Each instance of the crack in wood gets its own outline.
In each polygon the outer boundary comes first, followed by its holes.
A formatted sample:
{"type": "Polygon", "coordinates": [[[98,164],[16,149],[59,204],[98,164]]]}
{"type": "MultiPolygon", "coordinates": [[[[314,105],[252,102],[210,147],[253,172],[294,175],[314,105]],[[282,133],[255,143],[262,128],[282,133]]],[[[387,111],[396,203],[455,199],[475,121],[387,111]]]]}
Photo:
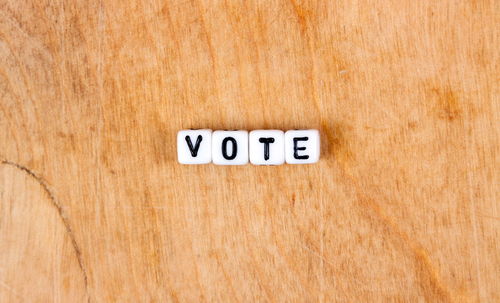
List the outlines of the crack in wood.
{"type": "Polygon", "coordinates": [[[84,279],[85,292],[87,296],[87,302],[90,302],[90,298],[88,290],[88,278],[86,269],[83,262],[81,251],[68,220],[61,205],[55,197],[54,195],[43,178],[42,178],[36,174],[30,169],[25,166],[19,164],[11,161],[5,160],[1,160],[1,165],[8,165],[16,168],[24,172],[28,175],[36,180],[42,187],[47,194],[50,200],[52,205],[56,208],[58,214],[61,219],[67,233],[70,238],[71,243],[73,248],[80,268],[84,279]]]}

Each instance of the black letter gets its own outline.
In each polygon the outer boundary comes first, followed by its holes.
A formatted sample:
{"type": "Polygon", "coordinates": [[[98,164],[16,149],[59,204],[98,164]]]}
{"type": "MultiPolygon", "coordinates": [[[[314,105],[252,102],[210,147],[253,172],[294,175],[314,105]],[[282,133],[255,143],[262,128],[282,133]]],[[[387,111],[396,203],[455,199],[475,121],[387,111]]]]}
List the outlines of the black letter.
{"type": "Polygon", "coordinates": [[[222,142],[222,151],[223,157],[227,160],[234,160],[237,154],[237,144],[235,139],[231,137],[226,137],[222,142]],[[232,153],[229,157],[227,154],[227,142],[230,141],[231,141],[233,147],[232,149],[232,153]]]}
{"type": "Polygon", "coordinates": [[[293,137],[294,147],[294,158],[297,159],[308,159],[309,157],[309,155],[298,155],[298,151],[301,150],[306,150],[306,147],[298,147],[297,145],[298,141],[308,141],[308,137],[295,137],[294,139],[293,137]]]}
{"type": "Polygon", "coordinates": [[[274,143],[275,139],[273,138],[259,138],[259,142],[262,143],[264,143],[264,159],[267,161],[269,158],[269,145],[270,143],[274,143]]]}
{"type": "Polygon", "coordinates": [[[196,157],[200,146],[200,144],[202,140],[202,136],[200,135],[198,135],[196,143],[194,147],[193,146],[191,140],[189,136],[186,136],[185,139],[187,143],[191,153],[192,157],[196,157]]]}

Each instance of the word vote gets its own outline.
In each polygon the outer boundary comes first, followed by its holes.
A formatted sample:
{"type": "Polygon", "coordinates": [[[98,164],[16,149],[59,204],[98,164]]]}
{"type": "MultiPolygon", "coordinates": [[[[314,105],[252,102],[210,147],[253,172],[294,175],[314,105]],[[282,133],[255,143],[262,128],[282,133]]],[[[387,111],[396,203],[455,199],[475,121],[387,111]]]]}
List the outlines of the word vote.
{"type": "Polygon", "coordinates": [[[292,164],[306,164],[315,163],[319,160],[320,150],[320,139],[318,130],[311,129],[307,130],[291,130],[284,132],[280,130],[256,130],[249,132],[245,130],[219,130],[200,129],[196,130],[182,130],[178,132],[177,141],[178,161],[182,164],[206,164],[212,162],[218,165],[243,165],[250,162],[255,165],[280,165],[285,163],[292,164]]]}

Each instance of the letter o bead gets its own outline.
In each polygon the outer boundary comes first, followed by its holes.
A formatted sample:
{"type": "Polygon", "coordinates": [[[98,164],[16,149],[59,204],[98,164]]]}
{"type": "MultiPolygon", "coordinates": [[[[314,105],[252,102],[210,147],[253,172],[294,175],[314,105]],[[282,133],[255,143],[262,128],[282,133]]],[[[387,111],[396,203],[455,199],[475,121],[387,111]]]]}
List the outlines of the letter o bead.
{"type": "Polygon", "coordinates": [[[177,137],[177,147],[178,159],[179,163],[184,164],[207,164],[211,162],[212,158],[211,150],[212,146],[212,130],[208,129],[199,129],[197,130],[182,130],[178,132],[177,137]]]}
{"type": "Polygon", "coordinates": [[[221,165],[243,165],[247,164],[249,160],[248,151],[248,132],[245,130],[225,131],[221,130],[213,131],[212,138],[212,160],[214,164],[221,165]]]}
{"type": "Polygon", "coordinates": [[[320,140],[319,131],[314,129],[310,129],[308,130],[290,130],[285,133],[285,155],[286,163],[291,164],[306,164],[315,163],[319,160],[320,154],[320,140]]]}

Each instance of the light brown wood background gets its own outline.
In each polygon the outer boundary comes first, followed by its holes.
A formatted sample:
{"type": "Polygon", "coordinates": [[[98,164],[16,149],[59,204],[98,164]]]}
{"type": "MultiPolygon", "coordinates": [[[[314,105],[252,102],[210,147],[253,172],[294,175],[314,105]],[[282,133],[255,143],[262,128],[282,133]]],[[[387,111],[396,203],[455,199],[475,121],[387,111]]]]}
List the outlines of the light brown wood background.
{"type": "Polygon", "coordinates": [[[0,302],[466,302],[500,302],[499,125],[499,1],[362,1],[213,1],[199,0],[177,1],[0,0],[0,302]],[[317,165],[265,167],[180,166],[176,161],[175,133],[182,128],[206,128],[218,129],[319,128],[322,138],[322,158],[317,165]]]}

